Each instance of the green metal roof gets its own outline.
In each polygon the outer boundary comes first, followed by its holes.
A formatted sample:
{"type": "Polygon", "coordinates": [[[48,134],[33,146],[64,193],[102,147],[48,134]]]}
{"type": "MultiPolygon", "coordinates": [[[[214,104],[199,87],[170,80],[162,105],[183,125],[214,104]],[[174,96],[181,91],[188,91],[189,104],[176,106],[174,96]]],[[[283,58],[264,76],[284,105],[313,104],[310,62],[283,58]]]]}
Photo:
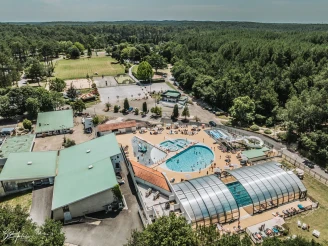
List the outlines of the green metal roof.
{"type": "Polygon", "coordinates": [[[111,157],[121,153],[116,139],[115,134],[109,134],[95,139],[60,151],[60,154],[58,162],[58,173],[55,181],[52,205],[52,210],[65,206],[114,187],[117,183],[115,172],[110,157],[111,157]],[[87,168],[91,165],[93,166],[91,169],[87,168]],[[87,153],[88,149],[91,152],[87,153]]]}
{"type": "Polygon", "coordinates": [[[168,90],[162,94],[163,96],[172,97],[180,97],[181,95],[181,93],[177,91],[172,90],[168,90]]]}
{"type": "Polygon", "coordinates": [[[0,174],[0,181],[16,180],[37,179],[52,177],[56,176],[56,169],[57,151],[48,151],[46,152],[29,152],[13,153],[9,154],[8,158],[0,174]],[[32,164],[28,164],[28,162],[32,162],[32,164]]]}
{"type": "Polygon", "coordinates": [[[31,150],[33,141],[35,137],[35,135],[33,134],[29,134],[25,135],[12,137],[7,137],[3,144],[0,147],[1,152],[0,154],[0,158],[7,158],[11,152],[12,153],[27,152],[31,150]]]}
{"type": "Polygon", "coordinates": [[[69,110],[52,111],[48,112],[38,113],[36,128],[35,132],[38,133],[57,130],[72,128],[73,128],[74,125],[73,120],[73,112],[71,109],[69,110]]]}
{"type": "Polygon", "coordinates": [[[242,154],[246,156],[249,159],[251,159],[264,156],[266,155],[263,151],[262,149],[251,149],[253,150],[242,151],[242,154]]]}

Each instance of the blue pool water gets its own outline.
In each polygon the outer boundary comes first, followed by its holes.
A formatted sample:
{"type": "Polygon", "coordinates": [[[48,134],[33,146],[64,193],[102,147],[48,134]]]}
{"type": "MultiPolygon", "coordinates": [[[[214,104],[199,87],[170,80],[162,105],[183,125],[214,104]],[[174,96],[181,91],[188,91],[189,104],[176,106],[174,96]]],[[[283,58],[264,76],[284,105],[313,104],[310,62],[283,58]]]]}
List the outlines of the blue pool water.
{"type": "Polygon", "coordinates": [[[236,201],[239,207],[243,207],[252,204],[252,201],[248,193],[240,182],[234,182],[232,183],[226,184],[226,185],[232,194],[236,201]]]}
{"type": "Polygon", "coordinates": [[[217,139],[222,138],[228,138],[228,136],[222,132],[218,130],[214,130],[210,131],[210,133],[213,137],[217,139]]]}
{"type": "Polygon", "coordinates": [[[176,155],[172,157],[166,161],[166,166],[170,169],[177,172],[189,172],[198,171],[199,169],[203,169],[211,164],[212,160],[214,160],[214,155],[211,149],[205,146],[201,145],[195,145],[190,147],[176,155]]]}
{"type": "Polygon", "coordinates": [[[190,143],[188,140],[184,139],[177,139],[173,140],[168,140],[161,143],[160,144],[161,147],[167,149],[171,151],[176,151],[184,147],[190,143]]]}

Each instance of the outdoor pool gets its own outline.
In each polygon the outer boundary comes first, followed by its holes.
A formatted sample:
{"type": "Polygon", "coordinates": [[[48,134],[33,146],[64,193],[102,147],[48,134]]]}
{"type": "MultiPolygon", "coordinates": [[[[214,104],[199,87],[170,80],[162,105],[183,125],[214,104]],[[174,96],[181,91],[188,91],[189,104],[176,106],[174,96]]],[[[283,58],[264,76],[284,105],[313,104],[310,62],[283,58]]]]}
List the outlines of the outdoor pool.
{"type": "Polygon", "coordinates": [[[211,149],[205,146],[201,145],[194,145],[181,152],[167,160],[166,163],[167,168],[177,172],[190,172],[199,171],[199,169],[203,169],[210,165],[212,161],[213,159],[214,161],[214,155],[211,149]]]}
{"type": "Polygon", "coordinates": [[[182,148],[183,148],[189,144],[190,142],[188,140],[184,139],[176,139],[174,140],[168,140],[161,143],[160,142],[160,147],[161,147],[168,150],[173,151],[177,151],[182,148]]]}

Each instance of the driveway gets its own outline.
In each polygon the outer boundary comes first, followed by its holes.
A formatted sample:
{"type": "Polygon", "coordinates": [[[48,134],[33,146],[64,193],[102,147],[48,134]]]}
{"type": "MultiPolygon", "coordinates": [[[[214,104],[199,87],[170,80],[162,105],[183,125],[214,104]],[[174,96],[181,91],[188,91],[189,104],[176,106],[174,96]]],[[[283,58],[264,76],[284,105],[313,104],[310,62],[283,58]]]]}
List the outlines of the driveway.
{"type": "Polygon", "coordinates": [[[51,187],[42,188],[35,190],[33,190],[32,195],[32,204],[30,212],[30,216],[34,223],[35,222],[38,226],[42,225],[45,221],[46,219],[51,217],[51,211],[53,192],[53,186],[49,186],[51,187]]]}
{"type": "Polygon", "coordinates": [[[63,227],[66,238],[66,243],[85,246],[92,246],[96,245],[100,246],[104,245],[109,246],[120,246],[125,244],[130,237],[133,230],[142,230],[143,226],[138,213],[138,204],[135,195],[135,190],[132,181],[127,176],[127,171],[126,166],[122,166],[122,174],[126,182],[125,184],[121,185],[121,190],[127,204],[127,208],[117,213],[112,212],[107,214],[103,212],[87,215],[95,219],[84,223],[72,225],[67,225],[63,227]]]}

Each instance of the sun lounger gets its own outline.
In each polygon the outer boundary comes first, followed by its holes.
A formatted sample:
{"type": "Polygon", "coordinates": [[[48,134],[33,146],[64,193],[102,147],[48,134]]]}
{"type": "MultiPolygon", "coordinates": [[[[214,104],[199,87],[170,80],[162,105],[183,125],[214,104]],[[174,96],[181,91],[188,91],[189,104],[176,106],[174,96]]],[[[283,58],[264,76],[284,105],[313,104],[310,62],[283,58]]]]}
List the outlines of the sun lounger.
{"type": "Polygon", "coordinates": [[[262,238],[261,233],[260,235],[257,231],[255,234],[255,235],[260,241],[262,238]]]}
{"type": "Polygon", "coordinates": [[[313,230],[312,235],[318,238],[319,238],[320,234],[320,232],[316,230],[313,230]]]}
{"type": "Polygon", "coordinates": [[[305,209],[302,204],[299,204],[297,205],[299,209],[304,210],[305,209]]]}
{"type": "Polygon", "coordinates": [[[284,210],[281,211],[286,215],[289,216],[289,215],[288,211],[284,210]]]}
{"type": "Polygon", "coordinates": [[[307,225],[308,224],[303,223],[301,228],[304,230],[306,230],[308,228],[307,225]]]}

